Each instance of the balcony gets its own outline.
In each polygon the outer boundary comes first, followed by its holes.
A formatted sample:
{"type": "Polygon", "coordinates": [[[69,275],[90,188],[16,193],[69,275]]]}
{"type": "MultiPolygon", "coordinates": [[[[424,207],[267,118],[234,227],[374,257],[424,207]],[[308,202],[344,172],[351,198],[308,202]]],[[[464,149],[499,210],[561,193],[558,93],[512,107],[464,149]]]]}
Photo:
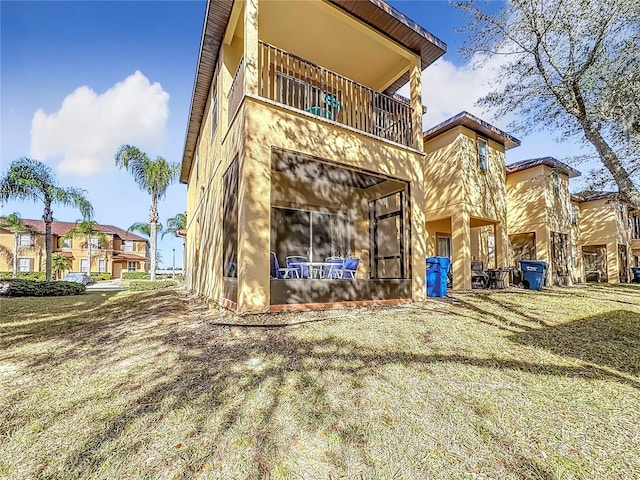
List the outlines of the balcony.
{"type": "MultiPolygon", "coordinates": [[[[259,47],[258,74],[258,93],[261,97],[358,130],[368,134],[407,146],[413,146],[412,129],[412,108],[407,99],[397,95],[391,96],[386,95],[271,45],[260,42],[259,47]]],[[[230,121],[242,97],[242,86],[244,75],[244,61],[241,61],[228,96],[230,121]]]]}

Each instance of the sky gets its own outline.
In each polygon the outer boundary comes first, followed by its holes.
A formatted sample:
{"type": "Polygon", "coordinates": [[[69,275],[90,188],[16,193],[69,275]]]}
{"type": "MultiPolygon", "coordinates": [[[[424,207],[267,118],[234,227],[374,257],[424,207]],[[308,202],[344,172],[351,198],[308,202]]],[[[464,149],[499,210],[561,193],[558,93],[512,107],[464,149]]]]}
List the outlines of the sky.
{"type": "MultiPolygon", "coordinates": [[[[54,169],[60,186],[83,187],[94,207],[96,222],[126,228],[136,222],[148,222],[149,196],[138,188],[130,174],[115,168],[113,156],[121,144],[135,145],[154,158],[160,156],[172,162],[181,162],[206,4],[205,0],[167,1],[2,1],[0,6],[0,171],[3,175],[13,160],[26,156],[43,161],[54,169]]],[[[422,124],[426,129],[464,110],[476,115],[506,131],[509,119],[496,119],[474,105],[477,99],[490,91],[490,82],[495,78],[502,59],[494,58],[477,71],[464,62],[459,50],[465,38],[465,18],[446,1],[389,1],[388,2],[447,44],[447,54],[423,72],[423,103],[429,107],[422,124]]],[[[580,153],[577,143],[557,144],[547,132],[520,138],[522,145],[506,153],[507,164],[529,158],[552,156],[561,159],[580,153]]],[[[186,210],[186,185],[178,184],[170,186],[166,198],[159,203],[160,222],[186,210]]],[[[182,266],[182,240],[168,235],[158,241],[162,267],[172,267],[175,248],[175,266],[182,266]]],[[[17,211],[24,218],[42,218],[42,204],[10,202],[1,206],[2,215],[17,211]]],[[[54,219],[73,222],[81,217],[77,210],[54,205],[54,219]]],[[[501,2],[490,3],[490,8],[498,8],[501,2]]]]}

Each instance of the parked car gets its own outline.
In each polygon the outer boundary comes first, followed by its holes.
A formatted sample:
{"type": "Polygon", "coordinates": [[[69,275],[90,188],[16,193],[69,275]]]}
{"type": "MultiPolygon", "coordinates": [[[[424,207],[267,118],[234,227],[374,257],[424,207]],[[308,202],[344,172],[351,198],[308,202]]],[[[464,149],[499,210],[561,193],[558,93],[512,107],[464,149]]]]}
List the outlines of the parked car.
{"type": "Polygon", "coordinates": [[[87,285],[93,282],[91,278],[87,273],[83,272],[69,272],[61,279],[64,281],[79,283],[84,284],[82,285],[87,285]]]}

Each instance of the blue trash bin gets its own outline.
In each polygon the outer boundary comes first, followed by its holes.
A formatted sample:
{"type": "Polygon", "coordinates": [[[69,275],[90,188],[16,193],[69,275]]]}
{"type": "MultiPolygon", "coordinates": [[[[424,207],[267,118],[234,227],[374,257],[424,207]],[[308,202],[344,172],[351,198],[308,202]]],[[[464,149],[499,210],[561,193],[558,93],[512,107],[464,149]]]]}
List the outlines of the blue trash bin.
{"type": "Polygon", "coordinates": [[[446,257],[428,257],[426,260],[426,279],[427,295],[430,297],[442,297],[446,296],[447,288],[447,276],[450,264],[450,259],[446,257]]]}
{"type": "Polygon", "coordinates": [[[522,274],[522,281],[524,288],[540,291],[545,282],[546,274],[548,267],[547,262],[534,260],[522,260],[520,263],[522,274]]]}
{"type": "Polygon", "coordinates": [[[632,275],[632,279],[630,280],[634,283],[640,283],[640,267],[631,267],[632,275]]]}

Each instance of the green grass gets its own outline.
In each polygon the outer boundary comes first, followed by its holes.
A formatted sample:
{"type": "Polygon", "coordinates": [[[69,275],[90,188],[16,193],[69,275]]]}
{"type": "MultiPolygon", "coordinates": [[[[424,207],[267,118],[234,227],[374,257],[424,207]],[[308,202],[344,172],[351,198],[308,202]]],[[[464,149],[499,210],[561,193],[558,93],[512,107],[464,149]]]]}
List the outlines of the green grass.
{"type": "Polygon", "coordinates": [[[79,297],[0,299],[0,478],[17,479],[168,479],[197,478],[226,479],[626,479],[640,477],[640,286],[590,286],[533,292],[518,290],[451,294],[450,298],[391,307],[340,309],[317,312],[277,314],[252,318],[267,323],[290,323],[283,327],[247,327],[228,325],[242,320],[223,310],[209,310],[176,289],[147,292],[88,293],[79,297]]]}

